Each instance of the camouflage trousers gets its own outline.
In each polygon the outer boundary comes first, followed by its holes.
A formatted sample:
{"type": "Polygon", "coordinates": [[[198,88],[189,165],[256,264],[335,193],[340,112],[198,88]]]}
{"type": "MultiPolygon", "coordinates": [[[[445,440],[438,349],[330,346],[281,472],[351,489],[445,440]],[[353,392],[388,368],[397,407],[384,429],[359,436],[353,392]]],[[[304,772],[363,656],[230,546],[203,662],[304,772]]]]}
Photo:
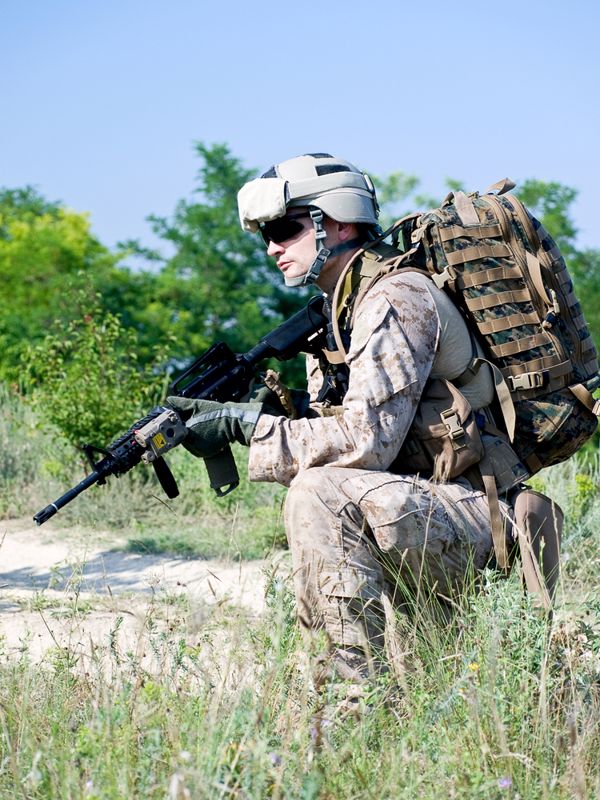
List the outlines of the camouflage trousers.
{"type": "Polygon", "coordinates": [[[490,522],[486,496],[465,481],[439,485],[418,477],[346,468],[320,467],[306,470],[298,474],[290,486],[285,509],[286,530],[292,556],[294,583],[300,624],[307,629],[324,631],[329,646],[325,671],[344,680],[364,681],[377,672],[385,671],[385,608],[399,608],[409,595],[417,599],[431,593],[448,598],[462,588],[467,577],[487,565],[492,549],[490,522]]]}

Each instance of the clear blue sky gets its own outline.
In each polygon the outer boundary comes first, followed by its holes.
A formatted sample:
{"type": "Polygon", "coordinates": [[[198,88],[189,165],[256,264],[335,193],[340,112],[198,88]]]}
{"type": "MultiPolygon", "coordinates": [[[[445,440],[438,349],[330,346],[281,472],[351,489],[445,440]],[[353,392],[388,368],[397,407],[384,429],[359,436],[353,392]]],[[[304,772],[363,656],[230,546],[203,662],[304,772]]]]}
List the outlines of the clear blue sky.
{"type": "Polygon", "coordinates": [[[423,191],[441,195],[445,176],[460,178],[471,188],[482,188],[505,176],[561,181],[580,191],[575,210],[581,245],[600,246],[599,214],[600,74],[600,2],[596,0],[506,0],[502,2],[394,1],[255,2],[183,0],[19,0],[0,0],[0,185],[12,187],[34,184],[49,199],[59,199],[76,210],[90,212],[93,230],[108,246],[131,236],[154,245],[146,215],[169,215],[178,199],[190,195],[198,165],[192,150],[193,141],[226,142],[246,166],[261,168],[301,152],[331,151],[380,176],[399,169],[419,175],[423,191]]]}

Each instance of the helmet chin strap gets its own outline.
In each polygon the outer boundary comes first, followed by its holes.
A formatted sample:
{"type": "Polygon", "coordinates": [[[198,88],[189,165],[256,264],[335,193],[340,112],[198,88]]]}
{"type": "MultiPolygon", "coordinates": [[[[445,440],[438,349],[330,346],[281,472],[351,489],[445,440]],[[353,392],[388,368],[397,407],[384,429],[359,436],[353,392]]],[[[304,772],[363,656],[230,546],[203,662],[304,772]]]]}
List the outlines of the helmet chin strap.
{"type": "Polygon", "coordinates": [[[329,250],[325,245],[326,232],[323,226],[323,213],[319,208],[310,209],[310,216],[312,220],[315,231],[315,239],[317,251],[316,257],[305,274],[297,277],[284,278],[285,285],[289,287],[295,287],[315,284],[328,258],[333,255],[337,255],[343,252],[354,248],[360,245],[361,241],[360,237],[356,237],[348,242],[340,243],[329,250]]]}

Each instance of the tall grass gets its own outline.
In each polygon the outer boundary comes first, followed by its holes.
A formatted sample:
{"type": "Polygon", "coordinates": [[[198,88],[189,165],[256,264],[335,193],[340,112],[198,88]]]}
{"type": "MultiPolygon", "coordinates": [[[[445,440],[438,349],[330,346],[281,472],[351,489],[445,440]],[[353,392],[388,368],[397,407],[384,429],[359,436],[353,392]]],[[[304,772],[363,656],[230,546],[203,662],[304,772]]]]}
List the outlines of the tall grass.
{"type": "MultiPolygon", "coordinates": [[[[506,582],[486,573],[480,593],[463,597],[451,622],[444,626],[428,621],[424,610],[416,624],[403,617],[389,630],[393,677],[373,686],[362,719],[343,718],[330,725],[310,682],[310,665],[321,643],[302,640],[296,627],[289,578],[279,572],[267,575],[267,609],[257,620],[234,608],[216,605],[200,617],[182,602],[166,626],[161,624],[160,598],[150,600],[138,640],[125,643],[119,636],[123,612],[121,603],[114,612],[112,632],[82,648],[53,648],[35,663],[25,642],[18,656],[0,652],[0,798],[90,798],[101,800],[160,798],[284,798],[308,800],[343,798],[496,798],[565,800],[600,797],[600,614],[599,575],[600,464],[595,460],[573,461],[538,476],[534,483],[554,496],[566,511],[563,578],[553,621],[543,616],[523,593],[517,571],[506,582]]],[[[21,422],[12,427],[25,458],[2,467],[3,485],[16,494],[19,480],[30,480],[31,498],[40,489],[37,454],[55,456],[53,441],[40,439],[30,460],[21,422]]],[[[213,500],[205,491],[200,464],[181,454],[182,518],[211,511],[213,500]]],[[[246,488],[239,495],[250,508],[267,507],[277,496],[246,488]]],[[[231,501],[223,512],[234,532],[244,518],[231,501]]],[[[131,484],[141,503],[148,507],[146,484],[131,484]]],[[[106,522],[101,506],[95,506],[98,526],[106,522]]],[[[176,517],[165,509],[165,531],[176,517]]],[[[148,532],[159,530],[148,513],[148,532]]]]}
{"type": "Polygon", "coordinates": [[[551,625],[524,601],[518,581],[488,582],[480,595],[465,601],[449,629],[431,625],[402,631],[400,646],[411,645],[411,664],[399,678],[404,691],[392,695],[385,684],[372,689],[370,712],[359,721],[349,719],[327,727],[319,714],[306,670],[297,669],[311,658],[294,625],[288,585],[272,583],[266,617],[250,623],[217,609],[198,631],[182,625],[169,633],[159,632],[152,623],[154,609],[148,609],[142,647],[119,650],[116,635],[91,645],[85,657],[58,650],[48,652],[42,664],[31,663],[25,650],[17,662],[6,660],[0,670],[3,758],[0,768],[0,796],[35,798],[415,798],[594,798],[600,790],[599,630],[590,623],[589,608],[551,625]],[[154,656],[154,668],[143,669],[141,653],[149,648],[154,656]]]}

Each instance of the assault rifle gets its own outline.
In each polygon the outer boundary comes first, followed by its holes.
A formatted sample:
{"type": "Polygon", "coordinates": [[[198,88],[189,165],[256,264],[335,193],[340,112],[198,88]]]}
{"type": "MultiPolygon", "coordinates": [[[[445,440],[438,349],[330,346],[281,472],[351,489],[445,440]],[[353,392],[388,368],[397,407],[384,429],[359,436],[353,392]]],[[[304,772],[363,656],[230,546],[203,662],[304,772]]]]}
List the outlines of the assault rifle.
{"type": "MultiPolygon", "coordinates": [[[[328,323],[323,311],[323,296],[311,298],[306,307],[266,335],[250,350],[243,354],[235,354],[224,342],[217,342],[172,382],[169,388],[170,395],[211,400],[220,402],[244,400],[250,392],[256,375],[257,365],[264,360],[273,357],[281,361],[287,360],[302,352],[318,354],[325,344],[323,331],[328,323]]],[[[123,434],[105,448],[99,448],[88,444],[82,448],[93,470],[81,482],[32,517],[37,525],[41,525],[93,484],[103,485],[109,475],[121,476],[141,462],[152,464],[162,488],[169,498],[177,497],[179,492],[176,482],[164,458],[165,453],[182,442],[187,434],[186,426],[175,410],[159,405],[143,418],[137,421],[123,434]],[[104,457],[96,461],[97,454],[104,457]]],[[[231,449],[228,447],[220,453],[205,460],[211,486],[219,496],[224,496],[239,485],[239,477],[231,449]]]]}

